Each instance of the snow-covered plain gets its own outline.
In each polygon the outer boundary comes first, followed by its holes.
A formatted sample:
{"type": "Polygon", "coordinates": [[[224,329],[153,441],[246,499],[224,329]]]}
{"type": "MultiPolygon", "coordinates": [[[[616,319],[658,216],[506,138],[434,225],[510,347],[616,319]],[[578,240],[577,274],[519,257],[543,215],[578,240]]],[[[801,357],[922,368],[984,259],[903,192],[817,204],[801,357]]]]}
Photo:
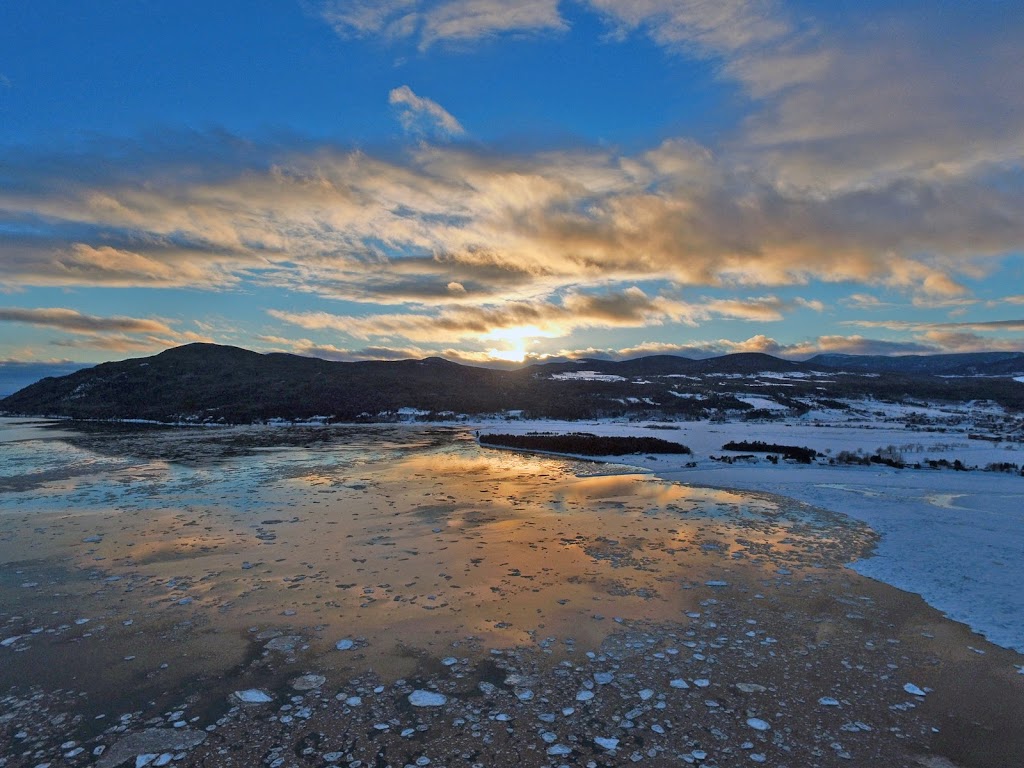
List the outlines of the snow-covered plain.
{"type": "Polygon", "coordinates": [[[929,604],[998,644],[1024,653],[1024,478],[1018,473],[983,471],[990,463],[1024,464],[1024,443],[969,439],[994,419],[1014,420],[993,405],[911,407],[873,403],[849,411],[817,412],[780,421],[688,422],[481,422],[476,428],[488,432],[572,431],[608,435],[655,436],[685,444],[693,450],[693,456],[638,456],[613,459],[653,472],[666,479],[693,485],[768,492],[844,514],[867,523],[881,537],[873,556],[850,566],[860,573],[922,596],[929,604]],[[724,463],[711,458],[738,454],[721,448],[734,439],[810,447],[825,455],[812,465],[767,461],[724,463]],[[944,459],[951,463],[957,460],[974,470],[892,468],[884,465],[830,465],[828,460],[843,451],[868,455],[891,447],[909,464],[944,459]],[[915,419],[924,423],[912,429],[905,425],[915,419]]]}

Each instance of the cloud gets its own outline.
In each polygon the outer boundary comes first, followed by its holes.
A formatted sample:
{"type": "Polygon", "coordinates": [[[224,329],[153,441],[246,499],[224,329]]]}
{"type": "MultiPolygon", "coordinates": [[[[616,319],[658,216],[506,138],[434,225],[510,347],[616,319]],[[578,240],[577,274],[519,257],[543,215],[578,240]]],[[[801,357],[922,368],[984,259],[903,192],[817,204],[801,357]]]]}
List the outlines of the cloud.
{"type": "Polygon", "coordinates": [[[1024,68],[1019,66],[1019,40],[1024,34],[1024,16],[1001,3],[983,9],[967,4],[945,6],[942,13],[923,15],[914,8],[837,7],[819,19],[772,0],[633,0],[582,0],[578,3],[459,0],[437,1],[328,4],[324,14],[342,32],[392,38],[415,37],[423,48],[442,40],[476,40],[506,31],[562,30],[569,24],[559,11],[593,12],[605,19],[614,40],[641,33],[672,54],[715,61],[721,77],[737,83],[749,97],[749,116],[728,145],[736,162],[761,174],[779,186],[824,192],[889,185],[901,179],[938,179],[1018,166],[1024,154],[1024,68]]]}
{"type": "Polygon", "coordinates": [[[120,316],[104,317],[83,314],[74,310],[62,308],[9,308],[0,308],[0,322],[14,322],[53,328],[76,333],[97,333],[115,331],[134,333],[161,333],[174,334],[173,330],[163,321],[120,316]]]}
{"type": "Polygon", "coordinates": [[[638,31],[673,53],[719,61],[721,76],[738,82],[751,97],[751,113],[732,149],[781,185],[813,189],[849,189],[888,184],[899,178],[942,177],[1019,162],[1024,152],[1024,70],[1019,65],[1018,41],[1024,32],[1024,15],[964,6],[926,17],[912,9],[838,9],[830,26],[805,14],[799,17],[772,0],[727,0],[711,3],[695,0],[589,0],[589,5],[604,16],[619,37],[638,31]],[[950,28],[958,29],[959,44],[950,46],[950,28]]]}
{"type": "Polygon", "coordinates": [[[421,48],[425,48],[436,42],[465,40],[472,41],[507,33],[527,33],[548,30],[563,30],[567,25],[558,12],[558,0],[450,0],[441,4],[425,15],[422,30],[421,48]]]}
{"type": "Polygon", "coordinates": [[[269,335],[264,335],[256,337],[264,346],[262,351],[275,352],[286,352],[292,354],[329,360],[347,362],[365,360],[388,360],[421,359],[436,354],[436,352],[417,347],[407,347],[403,348],[375,346],[358,349],[341,348],[334,345],[319,343],[303,338],[295,339],[269,335]]]}
{"type": "Polygon", "coordinates": [[[319,343],[304,338],[294,339],[285,337],[264,335],[256,338],[264,344],[263,351],[288,353],[340,362],[355,362],[369,360],[418,360],[430,357],[440,357],[455,362],[466,364],[485,364],[489,367],[518,367],[506,360],[495,359],[483,352],[477,352],[447,348],[441,350],[416,346],[367,346],[354,349],[319,343]]]}
{"type": "Polygon", "coordinates": [[[986,332],[1005,331],[1012,331],[1017,332],[1024,331],[1024,319],[1010,319],[1008,320],[980,321],[948,322],[929,322],[894,320],[859,320],[843,321],[843,325],[849,325],[868,328],[883,328],[894,330],[928,331],[933,330],[966,330],[986,332]]]}
{"type": "Polygon", "coordinates": [[[473,42],[506,34],[530,34],[539,32],[564,30],[567,25],[558,10],[558,0],[416,0],[330,0],[322,5],[321,16],[342,37],[378,36],[391,40],[415,39],[420,49],[425,50],[435,44],[473,42]]]}
{"type": "Polygon", "coordinates": [[[929,322],[885,319],[873,320],[843,321],[843,325],[867,328],[879,328],[911,334],[926,351],[955,352],[1010,351],[1021,351],[1024,347],[1024,320],[1016,319],[985,321],[929,322]]]}
{"type": "Polygon", "coordinates": [[[670,141],[644,153],[624,154],[599,148],[498,155],[481,148],[419,145],[400,158],[385,158],[329,147],[303,151],[265,148],[265,160],[235,170],[134,156],[127,149],[119,159],[100,153],[83,162],[73,178],[50,177],[53,158],[11,161],[10,184],[0,191],[0,224],[8,234],[0,243],[0,286],[134,285],[223,289],[252,282],[365,302],[446,304],[453,300],[452,282],[464,287],[463,303],[495,302],[513,296],[545,296],[568,288],[667,280],[682,286],[724,287],[805,285],[817,281],[884,285],[927,297],[962,298],[968,281],[989,270],[994,258],[1015,250],[1024,239],[1024,184],[1017,173],[910,183],[824,195],[782,190],[719,162],[708,150],[690,142],[670,141]]]}
{"type": "Polygon", "coordinates": [[[617,360],[664,354],[699,359],[738,353],[761,353],[791,359],[805,359],[825,352],[871,355],[918,354],[946,351],[939,343],[925,343],[914,341],[895,341],[872,339],[857,335],[847,336],[825,335],[809,340],[787,344],[763,334],[758,334],[743,340],[722,339],[682,342],[661,342],[651,341],[616,349],[564,349],[554,353],[531,356],[532,361],[539,362],[555,359],[578,359],[595,358],[617,360]]]}
{"type": "MultiPolygon", "coordinates": [[[[765,335],[759,334],[745,340],[737,341],[722,339],[679,346],[680,354],[695,357],[707,357],[725,354],[757,352],[790,359],[805,359],[821,353],[838,353],[866,355],[926,354],[944,351],[940,344],[915,341],[898,341],[874,339],[861,336],[823,335],[812,339],[787,344],[765,335]]],[[[620,351],[621,355],[629,357],[644,354],[660,353],[675,354],[671,350],[674,345],[660,344],[647,344],[620,351]]]]}
{"type": "Polygon", "coordinates": [[[986,302],[986,306],[990,308],[998,306],[1003,303],[1008,304],[1019,305],[1024,304],[1024,295],[1009,295],[986,302]]]}
{"type": "Polygon", "coordinates": [[[610,291],[599,294],[568,292],[558,301],[509,301],[494,305],[442,307],[439,311],[370,314],[366,315],[341,315],[325,312],[289,312],[273,309],[267,313],[278,320],[310,330],[328,330],[340,332],[357,339],[404,339],[421,343],[435,343],[439,338],[455,341],[532,337],[537,338],[559,338],[585,328],[640,328],[675,323],[693,326],[716,317],[766,322],[781,320],[784,311],[799,305],[782,301],[774,297],[760,297],[744,300],[707,300],[702,303],[692,303],[665,296],[649,296],[638,287],[633,286],[621,291],[610,291]]]}
{"type": "Polygon", "coordinates": [[[69,337],[50,340],[49,345],[64,349],[82,349],[124,353],[153,353],[194,341],[211,342],[208,337],[191,334],[170,337],[152,336],[131,336],[123,334],[99,334],[93,335],[69,337]]]}
{"type": "Polygon", "coordinates": [[[403,85],[390,91],[389,103],[399,109],[399,119],[406,130],[412,133],[421,134],[430,132],[439,134],[446,137],[463,135],[465,132],[459,121],[436,102],[416,95],[409,86],[403,85]]]}
{"type": "Polygon", "coordinates": [[[47,345],[67,349],[84,349],[110,351],[122,353],[139,352],[153,352],[191,342],[212,342],[208,335],[176,330],[163,320],[122,316],[100,316],[90,315],[66,308],[30,308],[0,307],[0,322],[19,323],[54,329],[70,335],[49,339],[47,345]]]}
{"type": "Polygon", "coordinates": [[[921,336],[922,340],[929,342],[943,351],[950,352],[1020,351],[1024,348],[1024,338],[1008,339],[993,338],[974,333],[960,331],[928,330],[921,336]]]}
{"type": "Polygon", "coordinates": [[[404,37],[412,33],[411,25],[416,23],[418,19],[417,8],[419,4],[418,0],[330,0],[323,4],[319,15],[342,37],[357,37],[382,35],[386,38],[404,37]]]}
{"type": "Polygon", "coordinates": [[[620,38],[635,30],[642,30],[656,42],[666,47],[699,56],[735,56],[749,50],[767,51],[787,41],[796,31],[776,3],[766,0],[723,0],[711,3],[700,0],[636,0],[626,3],[615,0],[588,0],[588,4],[606,19],[620,38]]]}

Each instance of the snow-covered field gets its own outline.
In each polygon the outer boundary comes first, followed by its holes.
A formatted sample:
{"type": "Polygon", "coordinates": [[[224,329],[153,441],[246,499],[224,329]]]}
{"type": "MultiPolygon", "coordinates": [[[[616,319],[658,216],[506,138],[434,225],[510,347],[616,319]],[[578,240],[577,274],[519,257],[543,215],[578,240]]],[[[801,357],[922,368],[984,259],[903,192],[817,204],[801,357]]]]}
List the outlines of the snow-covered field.
{"type": "Polygon", "coordinates": [[[664,423],[582,422],[484,422],[475,426],[486,432],[575,431],[606,435],[655,436],[685,444],[693,450],[693,456],[640,456],[618,459],[682,483],[769,492],[842,513],[867,523],[882,537],[873,557],[851,565],[858,572],[917,594],[951,618],[964,623],[993,642],[1024,653],[1024,478],[1017,473],[981,471],[990,463],[1024,464],[1024,443],[970,439],[981,424],[1009,417],[990,406],[957,409],[872,404],[871,410],[818,412],[784,421],[712,423],[708,421],[664,423]],[[721,448],[734,439],[810,447],[825,455],[813,465],[766,461],[725,463],[710,458],[737,454],[721,448]],[[896,469],[881,465],[829,465],[828,460],[843,451],[868,455],[893,446],[907,464],[943,459],[979,469],[964,472],[950,469],[896,469]],[[943,431],[911,431],[902,423],[916,415],[934,429],[941,423],[943,431]]]}

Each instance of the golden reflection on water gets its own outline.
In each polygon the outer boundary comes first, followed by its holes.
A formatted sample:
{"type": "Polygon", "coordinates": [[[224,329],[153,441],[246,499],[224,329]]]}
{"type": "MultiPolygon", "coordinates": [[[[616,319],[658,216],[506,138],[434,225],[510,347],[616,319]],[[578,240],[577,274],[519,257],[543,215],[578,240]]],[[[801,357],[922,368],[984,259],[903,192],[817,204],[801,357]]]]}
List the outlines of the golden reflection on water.
{"type": "MultiPolygon", "coordinates": [[[[626,618],[677,619],[694,605],[695,594],[678,587],[750,572],[768,577],[781,563],[794,568],[847,556],[835,531],[809,526],[771,501],[741,493],[680,485],[636,473],[577,477],[577,462],[482,449],[460,442],[440,449],[419,449],[371,462],[331,464],[317,451],[271,454],[216,470],[203,469],[177,478],[178,487],[190,489],[187,503],[175,504],[150,463],[144,473],[161,505],[152,509],[95,509],[63,521],[35,543],[38,554],[117,579],[95,595],[109,615],[198,615],[220,627],[245,632],[251,626],[296,628],[317,634],[325,650],[336,635],[357,634],[371,638],[375,654],[403,645],[428,645],[473,634],[500,645],[523,642],[535,632],[599,638],[611,625],[593,621],[593,614],[626,618]],[[200,479],[217,472],[232,479],[208,496],[200,479]],[[82,540],[97,532],[102,540],[87,544],[82,540]]],[[[31,528],[12,532],[0,545],[0,558],[9,563],[16,560],[20,538],[32,539],[31,528]]]]}

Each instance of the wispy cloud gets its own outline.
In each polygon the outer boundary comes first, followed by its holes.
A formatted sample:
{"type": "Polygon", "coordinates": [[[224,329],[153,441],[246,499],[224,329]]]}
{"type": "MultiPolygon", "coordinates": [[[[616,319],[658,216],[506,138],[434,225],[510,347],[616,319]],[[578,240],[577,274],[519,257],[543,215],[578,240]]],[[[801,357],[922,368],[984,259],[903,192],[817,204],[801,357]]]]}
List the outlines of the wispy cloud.
{"type": "Polygon", "coordinates": [[[866,328],[879,328],[913,335],[915,340],[930,351],[953,352],[1018,351],[1024,348],[1024,320],[1020,319],[946,322],[930,322],[884,319],[880,320],[866,320],[842,321],[842,325],[866,328]]]}
{"type": "Polygon", "coordinates": [[[389,103],[398,109],[400,122],[407,131],[418,135],[435,133],[446,137],[463,135],[465,131],[459,121],[439,104],[433,100],[416,95],[409,86],[404,85],[391,90],[389,96],[389,103]]]}
{"type": "Polygon", "coordinates": [[[120,316],[103,317],[83,314],[74,310],[62,308],[9,308],[0,308],[0,322],[15,322],[60,329],[66,331],[92,333],[114,331],[137,333],[174,333],[164,321],[120,316]]]}
{"type": "Polygon", "coordinates": [[[330,0],[322,5],[321,16],[342,36],[381,36],[387,39],[415,39],[419,47],[424,50],[436,44],[473,42],[505,34],[522,34],[565,29],[567,25],[558,10],[558,0],[391,0],[330,0]]]}
{"type": "Polygon", "coordinates": [[[709,300],[693,303],[665,296],[650,296],[635,286],[624,290],[594,294],[569,292],[558,301],[511,301],[495,305],[473,306],[447,306],[435,311],[373,314],[363,316],[341,315],[325,312],[288,312],[272,309],[267,312],[275,319],[310,330],[332,330],[360,339],[404,339],[419,343],[429,343],[441,338],[457,341],[505,338],[511,330],[518,336],[541,338],[560,338],[584,328],[602,329],[652,327],[673,323],[694,326],[714,318],[725,318],[764,322],[780,321],[785,311],[807,306],[808,302],[786,302],[774,297],[756,297],[747,299],[709,300]]]}
{"type": "Polygon", "coordinates": [[[209,336],[188,331],[177,331],[165,320],[122,316],[99,316],[86,314],[67,308],[34,308],[0,307],[0,323],[18,323],[53,329],[65,334],[49,340],[47,345],[61,348],[99,350],[128,353],[133,352],[153,352],[191,342],[208,342],[213,340],[209,336]]]}
{"type": "Polygon", "coordinates": [[[439,5],[424,15],[421,46],[426,47],[436,42],[446,41],[477,40],[507,33],[518,33],[566,29],[566,24],[558,10],[558,0],[450,0],[439,5]]]}
{"type": "Polygon", "coordinates": [[[897,320],[859,320],[843,321],[843,325],[871,328],[884,328],[892,330],[911,330],[916,331],[939,330],[968,330],[985,332],[1001,331],[1024,332],[1024,319],[1010,319],[1008,320],[980,321],[948,322],[928,322],[897,320]]]}

